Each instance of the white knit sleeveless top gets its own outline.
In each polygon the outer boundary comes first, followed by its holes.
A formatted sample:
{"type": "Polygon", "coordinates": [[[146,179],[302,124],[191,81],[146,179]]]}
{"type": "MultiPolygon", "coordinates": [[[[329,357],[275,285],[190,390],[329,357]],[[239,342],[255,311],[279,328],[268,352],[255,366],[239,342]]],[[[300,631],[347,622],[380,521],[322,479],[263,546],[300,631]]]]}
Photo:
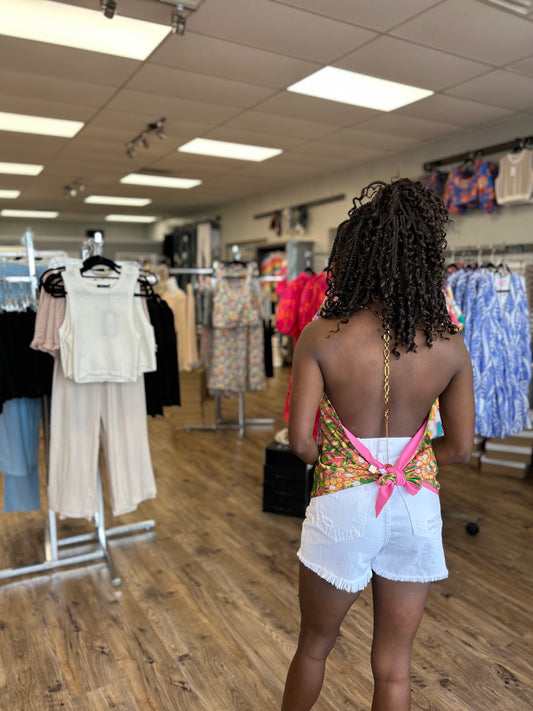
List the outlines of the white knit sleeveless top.
{"type": "Polygon", "coordinates": [[[142,373],[156,370],[155,345],[154,331],[144,312],[140,298],[134,296],[139,269],[133,265],[123,265],[118,278],[102,277],[94,278],[81,276],[79,263],[67,265],[62,276],[67,294],[65,319],[59,330],[60,354],[65,376],[79,383],[104,382],[135,382],[142,373]]]}

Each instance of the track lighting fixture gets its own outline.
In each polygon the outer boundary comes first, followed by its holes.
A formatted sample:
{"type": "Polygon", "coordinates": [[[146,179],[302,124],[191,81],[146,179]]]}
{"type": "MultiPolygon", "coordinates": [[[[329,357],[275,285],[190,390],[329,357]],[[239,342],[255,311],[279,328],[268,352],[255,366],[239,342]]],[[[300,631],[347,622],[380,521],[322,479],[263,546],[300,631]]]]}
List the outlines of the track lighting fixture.
{"type": "Polygon", "coordinates": [[[182,35],[185,33],[186,25],[186,19],[183,13],[184,7],[182,4],[177,4],[175,9],[172,10],[171,17],[172,32],[175,34],[182,35]]]}
{"type": "Polygon", "coordinates": [[[76,196],[79,192],[83,192],[85,190],[85,186],[82,178],[77,178],[63,188],[63,195],[64,199],[69,199],[76,196]]]}
{"type": "Polygon", "coordinates": [[[104,15],[106,17],[110,19],[114,17],[117,7],[117,2],[114,0],[101,0],[100,4],[100,8],[104,15]]]}
{"type": "Polygon", "coordinates": [[[129,157],[134,158],[136,154],[135,147],[140,144],[147,149],[149,148],[149,143],[148,138],[151,133],[154,133],[158,138],[162,139],[166,138],[166,134],[164,130],[164,124],[166,120],[165,118],[160,118],[160,119],[147,125],[146,129],[134,138],[126,143],[126,152],[129,157]]]}
{"type": "Polygon", "coordinates": [[[185,32],[187,17],[192,13],[196,11],[197,7],[180,2],[176,3],[176,0],[156,0],[157,2],[173,6],[171,14],[171,26],[173,34],[184,35],[185,32]]]}

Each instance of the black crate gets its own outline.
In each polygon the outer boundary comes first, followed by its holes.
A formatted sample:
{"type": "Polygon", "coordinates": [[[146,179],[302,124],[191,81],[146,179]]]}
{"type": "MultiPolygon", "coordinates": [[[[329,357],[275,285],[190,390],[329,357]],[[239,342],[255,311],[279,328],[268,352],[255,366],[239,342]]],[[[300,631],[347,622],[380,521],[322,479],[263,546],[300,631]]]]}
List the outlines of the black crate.
{"type": "Polygon", "coordinates": [[[307,466],[305,463],[290,451],[287,446],[279,444],[274,441],[269,444],[265,449],[265,457],[264,461],[265,465],[280,466],[305,471],[307,466]]]}
{"type": "Polygon", "coordinates": [[[309,502],[313,479],[313,468],[307,465],[283,446],[273,442],[265,449],[265,457],[263,491],[263,511],[298,517],[304,517],[306,508],[309,502]]]}

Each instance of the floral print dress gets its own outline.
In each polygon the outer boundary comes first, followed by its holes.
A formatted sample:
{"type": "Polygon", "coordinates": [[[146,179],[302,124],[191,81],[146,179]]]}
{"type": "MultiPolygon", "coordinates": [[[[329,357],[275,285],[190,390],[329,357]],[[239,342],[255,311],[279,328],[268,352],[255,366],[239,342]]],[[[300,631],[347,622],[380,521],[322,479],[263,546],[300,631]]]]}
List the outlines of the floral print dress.
{"type": "Polygon", "coordinates": [[[264,337],[261,305],[262,301],[261,289],[257,267],[254,261],[246,264],[235,263],[219,265],[215,271],[215,281],[213,293],[212,330],[212,344],[207,386],[211,395],[222,394],[229,396],[245,391],[256,391],[264,388],[266,383],[264,360],[264,337]]]}

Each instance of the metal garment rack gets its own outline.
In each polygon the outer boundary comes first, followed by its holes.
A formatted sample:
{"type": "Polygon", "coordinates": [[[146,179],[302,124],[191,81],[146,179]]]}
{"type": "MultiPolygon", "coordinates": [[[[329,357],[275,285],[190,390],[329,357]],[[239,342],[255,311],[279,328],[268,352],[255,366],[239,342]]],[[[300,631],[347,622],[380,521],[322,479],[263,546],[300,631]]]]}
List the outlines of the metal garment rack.
{"type": "MultiPolygon", "coordinates": [[[[97,483],[98,507],[94,514],[94,533],[83,534],[62,538],[58,537],[56,513],[49,509],[44,533],[45,537],[44,546],[45,560],[39,563],[0,570],[0,580],[18,577],[25,575],[51,571],[55,569],[104,559],[108,567],[112,585],[117,586],[121,584],[122,579],[115,565],[107,543],[108,538],[125,534],[152,530],[155,526],[155,520],[148,520],[106,529],[105,522],[101,470],[98,465],[97,483]],[[87,543],[97,543],[97,547],[89,552],[61,556],[58,549],[87,543]]],[[[33,233],[28,229],[22,239],[26,249],[29,271],[28,276],[8,277],[9,280],[24,281],[33,283],[36,291],[38,285],[35,266],[35,253],[33,243],[33,233]]],[[[42,411],[44,454],[47,485],[49,478],[49,443],[50,439],[48,398],[44,396],[42,403],[42,411]]],[[[2,252],[0,256],[7,256],[8,252],[2,252]]]]}
{"type": "MultiPolygon", "coordinates": [[[[245,418],[244,409],[244,391],[238,391],[238,417],[236,421],[231,421],[223,420],[221,414],[221,395],[214,395],[215,407],[215,424],[211,425],[184,425],[184,431],[202,431],[237,430],[240,439],[244,437],[246,426],[250,425],[263,426],[271,426],[275,423],[273,418],[245,418]]],[[[214,268],[169,268],[169,275],[192,275],[196,274],[213,276],[214,272],[214,268]]]]}

